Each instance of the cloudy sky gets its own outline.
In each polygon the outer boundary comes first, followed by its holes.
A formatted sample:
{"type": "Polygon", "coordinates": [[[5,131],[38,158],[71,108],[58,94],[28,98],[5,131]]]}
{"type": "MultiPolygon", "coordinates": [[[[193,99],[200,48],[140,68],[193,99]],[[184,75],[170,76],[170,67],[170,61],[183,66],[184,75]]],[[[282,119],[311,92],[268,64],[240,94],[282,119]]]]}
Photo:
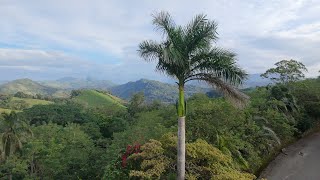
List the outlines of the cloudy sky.
{"type": "Polygon", "coordinates": [[[159,33],[153,30],[151,14],[160,11],[167,11],[172,14],[177,24],[185,24],[195,15],[201,13],[207,14],[208,18],[218,21],[219,40],[217,45],[238,53],[238,62],[248,73],[262,73],[276,62],[283,59],[296,59],[303,62],[309,70],[307,76],[317,76],[320,69],[320,1],[316,0],[216,0],[134,0],[46,0],[29,0],[25,1],[5,0],[0,0],[0,80],[22,78],[26,77],[36,79],[54,79],[66,76],[81,77],[89,76],[109,80],[120,83],[145,78],[161,80],[167,80],[162,75],[154,72],[154,64],[144,62],[137,54],[137,46],[143,40],[160,38],[159,33]]]}

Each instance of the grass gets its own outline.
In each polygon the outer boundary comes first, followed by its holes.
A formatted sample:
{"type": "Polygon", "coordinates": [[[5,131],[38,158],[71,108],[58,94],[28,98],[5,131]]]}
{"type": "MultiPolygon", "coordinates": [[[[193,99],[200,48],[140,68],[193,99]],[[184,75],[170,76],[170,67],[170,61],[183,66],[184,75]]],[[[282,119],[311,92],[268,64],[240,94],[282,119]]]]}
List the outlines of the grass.
{"type": "MultiPolygon", "coordinates": [[[[9,101],[11,102],[8,102],[7,106],[4,107],[6,108],[0,108],[0,113],[10,113],[14,109],[16,109],[12,107],[19,107],[18,103],[19,104],[22,103],[24,104],[25,102],[26,106],[26,107],[23,108],[30,108],[35,105],[46,105],[54,103],[50,101],[36,99],[26,98],[20,98],[14,97],[9,101]],[[7,108],[8,107],[10,108],[7,108]]],[[[23,111],[21,110],[15,110],[13,111],[19,112],[23,111]]]]}
{"type": "Polygon", "coordinates": [[[14,110],[10,109],[0,108],[0,114],[3,113],[11,113],[12,111],[19,112],[23,112],[20,110],[14,110]]]}
{"type": "Polygon", "coordinates": [[[0,113],[9,113],[13,110],[9,109],[0,108],[0,113]]]}
{"type": "Polygon", "coordinates": [[[110,94],[106,94],[98,92],[95,90],[83,90],[80,95],[74,98],[74,99],[76,102],[85,103],[90,107],[106,107],[116,105],[120,107],[124,108],[126,107],[122,104],[123,102],[124,101],[110,94]]]}
{"type": "Polygon", "coordinates": [[[21,98],[13,97],[12,100],[12,102],[17,101],[24,101],[31,107],[35,105],[46,105],[54,103],[50,101],[36,99],[26,98],[21,98]]]}

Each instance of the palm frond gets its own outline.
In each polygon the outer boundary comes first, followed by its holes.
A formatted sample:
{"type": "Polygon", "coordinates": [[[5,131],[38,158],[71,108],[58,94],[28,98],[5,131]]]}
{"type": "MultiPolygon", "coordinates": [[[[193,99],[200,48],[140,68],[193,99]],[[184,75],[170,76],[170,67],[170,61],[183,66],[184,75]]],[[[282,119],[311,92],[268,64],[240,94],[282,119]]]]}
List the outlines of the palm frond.
{"type": "Polygon", "coordinates": [[[166,62],[169,60],[164,60],[160,58],[156,66],[156,70],[165,74],[171,77],[176,78],[180,80],[183,80],[184,78],[184,70],[180,65],[170,62],[166,62]]]}
{"type": "Polygon", "coordinates": [[[242,107],[247,104],[247,102],[249,99],[249,97],[243,93],[241,92],[231,85],[225,82],[221,79],[210,74],[200,73],[199,73],[190,78],[189,80],[194,80],[203,81],[214,87],[214,88],[223,93],[226,97],[228,99],[235,105],[239,107],[242,107]]]}
{"type": "Polygon", "coordinates": [[[198,49],[204,48],[210,46],[211,43],[216,41],[218,39],[217,32],[217,23],[214,21],[209,21],[206,17],[206,15],[200,14],[196,15],[194,19],[185,27],[184,26],[186,45],[187,43],[187,51],[191,53],[192,52],[198,49]]]}
{"type": "Polygon", "coordinates": [[[162,54],[163,49],[161,45],[161,44],[158,43],[154,41],[150,40],[146,41],[143,41],[143,42],[139,44],[139,49],[138,51],[140,56],[144,58],[146,61],[150,61],[157,60],[162,54]]]}
{"type": "Polygon", "coordinates": [[[191,65],[190,74],[191,77],[193,74],[202,73],[208,73],[213,75],[229,83],[234,86],[241,85],[246,77],[247,76],[246,72],[237,66],[235,58],[236,54],[220,48],[213,48],[210,50],[204,50],[197,52],[190,60],[191,65]]]}
{"type": "Polygon", "coordinates": [[[185,64],[183,52],[184,51],[178,50],[183,48],[179,48],[179,44],[181,44],[181,42],[171,43],[169,42],[168,44],[167,42],[163,50],[163,60],[168,63],[174,65],[178,66],[182,68],[184,68],[185,64]]]}
{"type": "Polygon", "coordinates": [[[247,74],[240,68],[236,64],[236,54],[220,48],[213,48],[211,43],[217,41],[217,22],[208,20],[204,14],[197,15],[190,23],[185,26],[177,26],[167,12],[161,12],[153,15],[153,23],[156,27],[157,30],[161,30],[164,36],[163,41],[159,43],[152,41],[145,41],[141,43],[139,52],[141,57],[148,61],[158,60],[156,68],[159,71],[178,79],[181,86],[183,86],[186,81],[195,80],[205,81],[219,89],[232,99],[242,101],[248,98],[233,87],[242,84],[247,74]]]}
{"type": "Polygon", "coordinates": [[[160,11],[162,12],[152,14],[153,20],[152,22],[156,29],[161,31],[163,34],[164,35],[171,37],[172,36],[171,32],[175,29],[175,24],[172,18],[168,12],[160,11]]]}
{"type": "Polygon", "coordinates": [[[277,142],[278,145],[281,145],[281,143],[280,139],[277,135],[271,128],[264,126],[263,127],[263,128],[267,133],[268,136],[272,137],[272,139],[276,142],[277,142]]]}

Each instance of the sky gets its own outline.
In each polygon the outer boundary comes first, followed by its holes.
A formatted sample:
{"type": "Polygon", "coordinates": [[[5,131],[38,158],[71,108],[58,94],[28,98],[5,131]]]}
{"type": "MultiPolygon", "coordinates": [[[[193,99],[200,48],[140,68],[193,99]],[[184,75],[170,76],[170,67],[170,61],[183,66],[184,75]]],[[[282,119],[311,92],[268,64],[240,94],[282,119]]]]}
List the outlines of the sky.
{"type": "Polygon", "coordinates": [[[261,73],[274,66],[274,63],[283,59],[295,59],[304,63],[308,69],[307,77],[316,77],[320,68],[320,0],[314,0],[213,0],[104,0],[19,0],[0,0],[0,80],[8,80],[20,78],[30,78],[39,80],[54,79],[68,76],[84,78],[89,76],[94,78],[110,80],[116,83],[122,83],[143,78],[167,81],[167,77],[155,71],[155,63],[147,63],[137,54],[138,44],[143,41],[151,39],[160,40],[161,36],[152,25],[152,14],[162,11],[168,11],[175,20],[176,24],[183,25],[187,23],[197,14],[206,14],[208,19],[215,20],[218,24],[219,41],[214,45],[228,49],[237,53],[238,64],[250,74],[261,73]]]}

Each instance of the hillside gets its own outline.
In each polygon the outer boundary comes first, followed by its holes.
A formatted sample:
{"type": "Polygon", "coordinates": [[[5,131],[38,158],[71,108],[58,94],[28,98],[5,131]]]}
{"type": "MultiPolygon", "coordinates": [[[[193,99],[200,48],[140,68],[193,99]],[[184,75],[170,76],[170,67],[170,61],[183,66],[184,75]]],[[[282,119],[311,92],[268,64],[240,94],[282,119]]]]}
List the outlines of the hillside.
{"type": "Polygon", "coordinates": [[[260,74],[250,74],[249,73],[248,78],[244,83],[243,87],[246,88],[254,87],[259,86],[265,86],[273,82],[269,79],[264,78],[260,77],[260,74]]]}
{"type": "Polygon", "coordinates": [[[52,104],[53,102],[45,100],[37,99],[25,98],[21,98],[13,97],[11,101],[12,102],[24,101],[29,107],[36,105],[45,105],[52,104]]]}
{"type": "Polygon", "coordinates": [[[0,113],[9,113],[13,110],[10,109],[0,108],[0,113]]]}
{"type": "Polygon", "coordinates": [[[23,92],[30,95],[42,94],[43,95],[51,95],[58,91],[59,89],[51,87],[45,86],[37,82],[33,81],[29,79],[19,79],[17,80],[11,81],[0,85],[0,93],[5,94],[14,94],[18,92],[23,92]]]}
{"type": "Polygon", "coordinates": [[[123,100],[121,100],[121,99],[111,95],[111,94],[99,92],[95,90],[81,90],[79,94],[76,96],[71,98],[74,100],[74,101],[85,105],[85,106],[92,107],[108,107],[116,105],[117,106],[122,108],[126,108],[125,107],[123,104],[123,100]]]}
{"type": "Polygon", "coordinates": [[[2,98],[0,101],[0,113],[5,112],[9,113],[10,112],[13,110],[17,111],[21,111],[25,109],[30,108],[35,105],[44,105],[53,104],[53,102],[45,100],[36,99],[28,98],[22,98],[7,96],[2,96],[2,98]]]}
{"type": "MultiPolygon", "coordinates": [[[[174,103],[178,97],[178,91],[177,86],[172,84],[164,83],[158,81],[143,79],[133,82],[129,82],[125,84],[117,86],[111,88],[110,91],[117,96],[123,99],[129,100],[134,93],[140,92],[144,92],[145,97],[146,101],[160,100],[161,101],[167,103],[174,103]]],[[[190,97],[192,95],[196,93],[205,93],[209,92],[209,88],[203,88],[191,85],[187,85],[185,88],[186,97],[190,97]]]]}

